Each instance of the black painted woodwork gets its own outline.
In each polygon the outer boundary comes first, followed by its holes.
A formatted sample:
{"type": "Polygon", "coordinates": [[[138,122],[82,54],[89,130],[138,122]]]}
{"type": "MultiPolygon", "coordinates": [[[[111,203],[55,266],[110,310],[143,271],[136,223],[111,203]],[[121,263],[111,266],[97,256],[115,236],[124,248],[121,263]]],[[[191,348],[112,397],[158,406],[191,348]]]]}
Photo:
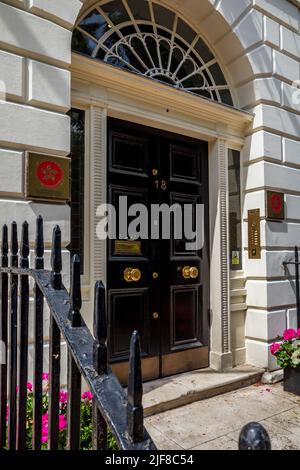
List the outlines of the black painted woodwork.
{"type": "MultiPolygon", "coordinates": [[[[116,253],[114,240],[108,240],[108,311],[109,333],[109,357],[112,364],[128,360],[129,354],[130,337],[133,330],[139,330],[142,358],[168,355],[172,353],[208,346],[209,273],[208,258],[208,178],[207,143],[190,138],[110,118],[108,124],[108,201],[117,208],[121,196],[128,196],[128,206],[135,203],[144,203],[150,210],[151,204],[205,204],[205,245],[202,250],[191,252],[186,251],[184,238],[176,241],[172,235],[170,240],[140,240],[142,252],[132,255],[116,253]],[[138,268],[143,273],[139,282],[126,282],[122,276],[126,267],[138,268]],[[182,275],[183,266],[193,266],[198,268],[200,273],[197,279],[184,279],[182,275]],[[155,311],[159,314],[158,319],[152,318],[155,311]],[[153,273],[158,273],[158,279],[153,279],[153,273]]],[[[125,239],[127,234],[120,234],[119,240],[125,239]]],[[[165,374],[161,366],[160,375],[165,374]]],[[[117,235],[119,230],[117,219],[117,235]]],[[[133,218],[128,218],[129,223],[133,218]]]]}

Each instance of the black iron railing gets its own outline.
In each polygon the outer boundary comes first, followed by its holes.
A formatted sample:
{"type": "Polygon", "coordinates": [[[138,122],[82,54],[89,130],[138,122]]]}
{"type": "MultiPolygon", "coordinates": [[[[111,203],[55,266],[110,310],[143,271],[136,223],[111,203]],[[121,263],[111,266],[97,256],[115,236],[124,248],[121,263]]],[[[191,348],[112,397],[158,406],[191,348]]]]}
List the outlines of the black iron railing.
{"type": "Polygon", "coordinates": [[[80,406],[82,378],[87,383],[93,395],[93,448],[101,450],[107,448],[107,428],[111,432],[121,450],[145,450],[156,449],[143,424],[142,382],[139,334],[134,332],[131,339],[128,388],[126,393],[107,363],[107,331],[105,289],[101,281],[95,284],[94,313],[94,335],[90,332],[80,313],[81,306],[80,263],[79,257],[75,255],[72,261],[70,294],[63,285],[62,280],[61,230],[58,226],[54,227],[51,257],[51,271],[44,269],[43,219],[39,216],[37,220],[34,269],[29,267],[29,239],[27,222],[23,222],[20,251],[18,245],[17,223],[12,222],[10,250],[8,240],[8,227],[4,226],[2,232],[2,251],[0,272],[1,300],[1,340],[4,347],[3,353],[9,359],[0,367],[0,449],[26,449],[26,421],[28,366],[29,307],[30,293],[30,277],[34,284],[34,322],[33,397],[34,403],[32,449],[37,450],[42,448],[42,405],[43,393],[42,386],[44,339],[44,301],[48,305],[50,312],[49,341],[49,401],[48,424],[48,448],[54,450],[58,448],[59,430],[59,408],[61,353],[61,338],[67,343],[68,365],[68,409],[67,448],[73,450],[80,449],[80,406]]]}
{"type": "Polygon", "coordinates": [[[295,267],[295,291],[296,301],[297,321],[297,326],[299,329],[300,325],[300,295],[299,274],[299,268],[300,264],[299,259],[299,254],[298,247],[296,246],[294,251],[295,255],[295,260],[293,261],[287,261],[283,262],[283,265],[286,270],[289,265],[294,265],[295,267]]]}

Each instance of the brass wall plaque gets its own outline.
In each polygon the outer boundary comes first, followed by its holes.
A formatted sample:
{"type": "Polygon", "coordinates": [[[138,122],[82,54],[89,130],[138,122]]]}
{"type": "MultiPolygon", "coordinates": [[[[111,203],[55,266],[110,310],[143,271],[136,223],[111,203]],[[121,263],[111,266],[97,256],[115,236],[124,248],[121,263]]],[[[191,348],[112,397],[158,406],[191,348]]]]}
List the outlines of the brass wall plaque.
{"type": "Polygon", "coordinates": [[[127,240],[116,240],[114,243],[114,253],[115,255],[124,256],[128,255],[133,256],[137,256],[141,255],[141,241],[127,240]]]}
{"type": "Polygon", "coordinates": [[[285,219],[285,208],[284,193],[280,192],[271,191],[267,191],[266,194],[266,217],[270,220],[281,221],[285,219]]]}
{"type": "Polygon", "coordinates": [[[261,259],[261,247],[260,224],[260,209],[248,210],[248,255],[249,259],[261,259]]]}
{"type": "Polygon", "coordinates": [[[32,153],[28,153],[26,161],[26,197],[31,198],[45,200],[55,200],[66,201],[70,200],[70,158],[55,157],[32,153]]]}

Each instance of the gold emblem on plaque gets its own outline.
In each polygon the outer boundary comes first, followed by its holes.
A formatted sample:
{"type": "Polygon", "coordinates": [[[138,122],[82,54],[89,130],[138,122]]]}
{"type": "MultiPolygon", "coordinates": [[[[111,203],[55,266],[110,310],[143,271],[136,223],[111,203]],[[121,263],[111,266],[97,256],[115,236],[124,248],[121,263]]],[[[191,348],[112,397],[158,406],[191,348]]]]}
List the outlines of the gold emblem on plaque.
{"type": "Polygon", "coordinates": [[[248,210],[248,255],[249,259],[261,259],[261,246],[260,223],[260,209],[248,210]]]}

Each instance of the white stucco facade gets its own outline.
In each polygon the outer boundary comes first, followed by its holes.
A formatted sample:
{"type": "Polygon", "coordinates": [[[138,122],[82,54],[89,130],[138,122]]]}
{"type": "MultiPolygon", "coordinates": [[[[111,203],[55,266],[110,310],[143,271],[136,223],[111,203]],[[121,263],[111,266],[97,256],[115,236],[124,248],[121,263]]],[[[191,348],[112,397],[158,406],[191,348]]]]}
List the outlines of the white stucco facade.
{"type": "MultiPolygon", "coordinates": [[[[161,0],[161,4],[177,11],[200,33],[214,53],[231,87],[235,108],[250,113],[240,125],[233,115],[207,106],[201,123],[200,108],[181,116],[174,103],[174,115],[167,122],[161,113],[161,128],[185,129],[183,133],[209,139],[210,178],[218,183],[209,197],[212,208],[211,235],[211,366],[220,369],[247,362],[271,370],[277,368],[268,346],[287,327],[296,327],[294,281],[288,278],[282,263],[292,259],[294,246],[300,243],[300,106],[295,81],[300,80],[300,2],[284,0],[161,0]],[[242,203],[243,271],[230,273],[228,261],[228,236],[226,158],[227,147],[240,149],[242,158],[242,203]],[[248,260],[248,210],[261,208],[261,260],[248,260]],[[267,189],[285,192],[286,220],[280,223],[266,221],[265,194],[267,189]]],[[[86,243],[87,253],[84,277],[84,311],[88,315],[93,281],[98,277],[105,278],[105,272],[93,254],[105,255],[94,235],[95,208],[106,196],[97,185],[105,173],[105,126],[107,114],[129,116],[130,110],[125,110],[125,98],[120,98],[123,108],[117,106],[118,97],[104,76],[97,86],[97,70],[89,70],[84,77],[80,76],[79,65],[71,52],[72,31],[80,14],[96,1],[64,0],[1,0],[0,5],[0,86],[4,96],[0,106],[0,224],[26,220],[30,223],[32,242],[34,238],[35,219],[38,214],[44,216],[46,249],[50,248],[53,224],[61,225],[65,259],[68,259],[67,245],[70,239],[70,208],[66,205],[36,203],[25,199],[25,152],[29,151],[65,157],[70,154],[70,120],[66,114],[73,104],[88,110],[87,165],[90,178],[87,182],[89,188],[86,243]]],[[[153,125],[154,118],[149,115],[143,117],[144,121],[153,125]]],[[[139,85],[133,78],[132,86],[137,90],[139,85]]],[[[155,100],[153,96],[153,113],[157,112],[155,100]]],[[[142,115],[138,99],[135,106],[142,115]]],[[[165,95],[172,105],[172,95],[165,95]]]]}

